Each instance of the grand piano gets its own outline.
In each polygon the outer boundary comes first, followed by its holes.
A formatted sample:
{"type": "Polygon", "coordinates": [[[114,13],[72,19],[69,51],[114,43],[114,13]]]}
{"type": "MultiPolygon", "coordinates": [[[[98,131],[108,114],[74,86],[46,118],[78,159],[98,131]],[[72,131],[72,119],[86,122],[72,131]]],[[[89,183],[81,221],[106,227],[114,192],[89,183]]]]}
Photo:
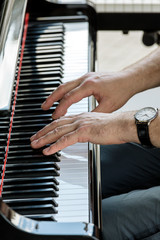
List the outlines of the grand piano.
{"type": "MultiPolygon", "coordinates": [[[[96,36],[94,15],[96,10],[90,5],[85,3],[77,4],[57,4],[53,1],[37,0],[9,0],[3,2],[1,8],[0,72],[0,171],[1,175],[0,186],[0,233],[4,240],[41,239],[45,240],[50,239],[100,239],[101,220],[100,181],[99,151],[98,147],[90,144],[76,144],[63,150],[51,156],[43,156],[42,150],[33,150],[30,146],[30,136],[47,124],[52,121],[51,115],[58,104],[57,101],[48,112],[41,109],[41,105],[48,95],[62,83],[79,77],[89,71],[95,71],[95,48],[96,36]]],[[[85,99],[70,108],[67,114],[75,114],[91,110],[95,103],[93,99],[85,99]]]]}
{"type": "MultiPolygon", "coordinates": [[[[100,159],[99,146],[90,144],[75,144],[51,156],[42,156],[42,150],[33,150],[30,146],[30,137],[41,128],[52,121],[51,114],[59,103],[55,103],[49,111],[42,111],[41,105],[48,95],[61,84],[81,76],[89,71],[95,71],[96,53],[96,31],[105,29],[120,30],[128,29],[135,30],[136,26],[131,24],[121,27],[122,22],[118,21],[114,26],[112,19],[116,16],[108,10],[115,5],[115,0],[109,9],[106,1],[87,1],[21,0],[2,0],[0,4],[0,172],[1,176],[0,183],[0,233],[3,240],[52,240],[73,239],[77,240],[88,239],[100,239],[102,230],[101,209],[100,159]]],[[[76,114],[93,110],[96,103],[93,98],[87,98],[70,107],[67,114],[76,114]]],[[[141,30],[145,30],[145,22],[142,23],[141,30]]],[[[127,11],[122,15],[126,18],[127,11]]],[[[116,14],[121,16],[122,12],[116,14]]]]}

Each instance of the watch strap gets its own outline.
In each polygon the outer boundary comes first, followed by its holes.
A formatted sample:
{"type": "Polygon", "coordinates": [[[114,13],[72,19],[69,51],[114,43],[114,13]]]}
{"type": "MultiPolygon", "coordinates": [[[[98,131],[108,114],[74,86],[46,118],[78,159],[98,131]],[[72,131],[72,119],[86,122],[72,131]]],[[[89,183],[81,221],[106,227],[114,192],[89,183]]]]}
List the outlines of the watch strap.
{"type": "Polygon", "coordinates": [[[137,129],[138,137],[142,145],[146,147],[153,147],[153,146],[150,140],[149,133],[148,123],[136,123],[137,127],[137,129]]]}

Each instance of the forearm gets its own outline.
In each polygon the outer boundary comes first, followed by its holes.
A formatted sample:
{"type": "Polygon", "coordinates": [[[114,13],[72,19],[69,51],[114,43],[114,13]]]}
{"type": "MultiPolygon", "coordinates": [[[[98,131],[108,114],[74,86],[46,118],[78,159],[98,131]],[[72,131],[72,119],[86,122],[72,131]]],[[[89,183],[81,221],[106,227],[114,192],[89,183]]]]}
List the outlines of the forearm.
{"type": "Polygon", "coordinates": [[[160,86],[160,47],[153,52],[147,56],[143,59],[136,63],[124,69],[123,72],[125,72],[127,81],[129,81],[129,84],[132,89],[132,91],[133,95],[139,92],[152,88],[160,86]]]}

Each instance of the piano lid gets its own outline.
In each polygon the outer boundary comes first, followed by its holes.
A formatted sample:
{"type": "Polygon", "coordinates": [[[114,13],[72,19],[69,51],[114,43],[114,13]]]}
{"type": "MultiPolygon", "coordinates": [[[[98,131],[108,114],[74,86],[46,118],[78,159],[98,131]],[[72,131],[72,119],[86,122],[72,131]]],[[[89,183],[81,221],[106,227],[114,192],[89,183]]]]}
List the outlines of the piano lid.
{"type": "Polygon", "coordinates": [[[23,30],[23,22],[27,1],[28,0],[14,0],[10,1],[6,1],[5,9],[5,13],[3,19],[0,34],[1,32],[0,39],[0,114],[5,113],[3,112],[9,111],[10,107],[11,97],[12,92],[15,73],[18,55],[18,51],[20,43],[22,30],[23,30]]]}

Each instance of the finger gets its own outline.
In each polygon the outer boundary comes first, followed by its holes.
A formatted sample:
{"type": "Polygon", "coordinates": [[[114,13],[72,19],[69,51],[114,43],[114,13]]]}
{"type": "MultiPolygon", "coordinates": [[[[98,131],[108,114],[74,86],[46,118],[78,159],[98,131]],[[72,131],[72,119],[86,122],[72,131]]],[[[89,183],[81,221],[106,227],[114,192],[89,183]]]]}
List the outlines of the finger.
{"type": "Polygon", "coordinates": [[[60,117],[65,115],[67,111],[68,108],[73,104],[77,102],[78,102],[84,98],[89,96],[92,95],[92,89],[87,87],[85,84],[83,84],[68,93],[62,99],[52,115],[52,118],[55,119],[59,118],[60,117]]]}
{"type": "Polygon", "coordinates": [[[43,150],[43,154],[46,155],[50,155],[58,151],[67,147],[76,143],[77,141],[78,143],[78,135],[76,131],[74,131],[72,132],[67,134],[60,138],[57,142],[53,144],[49,147],[43,150]]]}
{"type": "Polygon", "coordinates": [[[34,148],[40,148],[46,145],[47,144],[48,144],[52,143],[56,141],[64,135],[69,133],[75,130],[76,128],[76,124],[68,124],[57,128],[43,136],[37,139],[32,142],[31,143],[31,147],[34,148]]]}
{"type": "Polygon", "coordinates": [[[74,118],[72,118],[66,117],[62,118],[58,120],[56,120],[47,125],[35,134],[30,138],[31,142],[45,135],[51,131],[55,130],[54,129],[63,125],[70,124],[74,121],[74,118]]]}
{"type": "Polygon", "coordinates": [[[59,86],[46,100],[42,105],[43,106],[41,106],[43,110],[47,110],[52,106],[54,102],[58,101],[63,98],[63,97],[66,93],[70,91],[76,87],[83,81],[82,78],[79,78],[79,79],[69,82],[66,83],[59,86]]]}

